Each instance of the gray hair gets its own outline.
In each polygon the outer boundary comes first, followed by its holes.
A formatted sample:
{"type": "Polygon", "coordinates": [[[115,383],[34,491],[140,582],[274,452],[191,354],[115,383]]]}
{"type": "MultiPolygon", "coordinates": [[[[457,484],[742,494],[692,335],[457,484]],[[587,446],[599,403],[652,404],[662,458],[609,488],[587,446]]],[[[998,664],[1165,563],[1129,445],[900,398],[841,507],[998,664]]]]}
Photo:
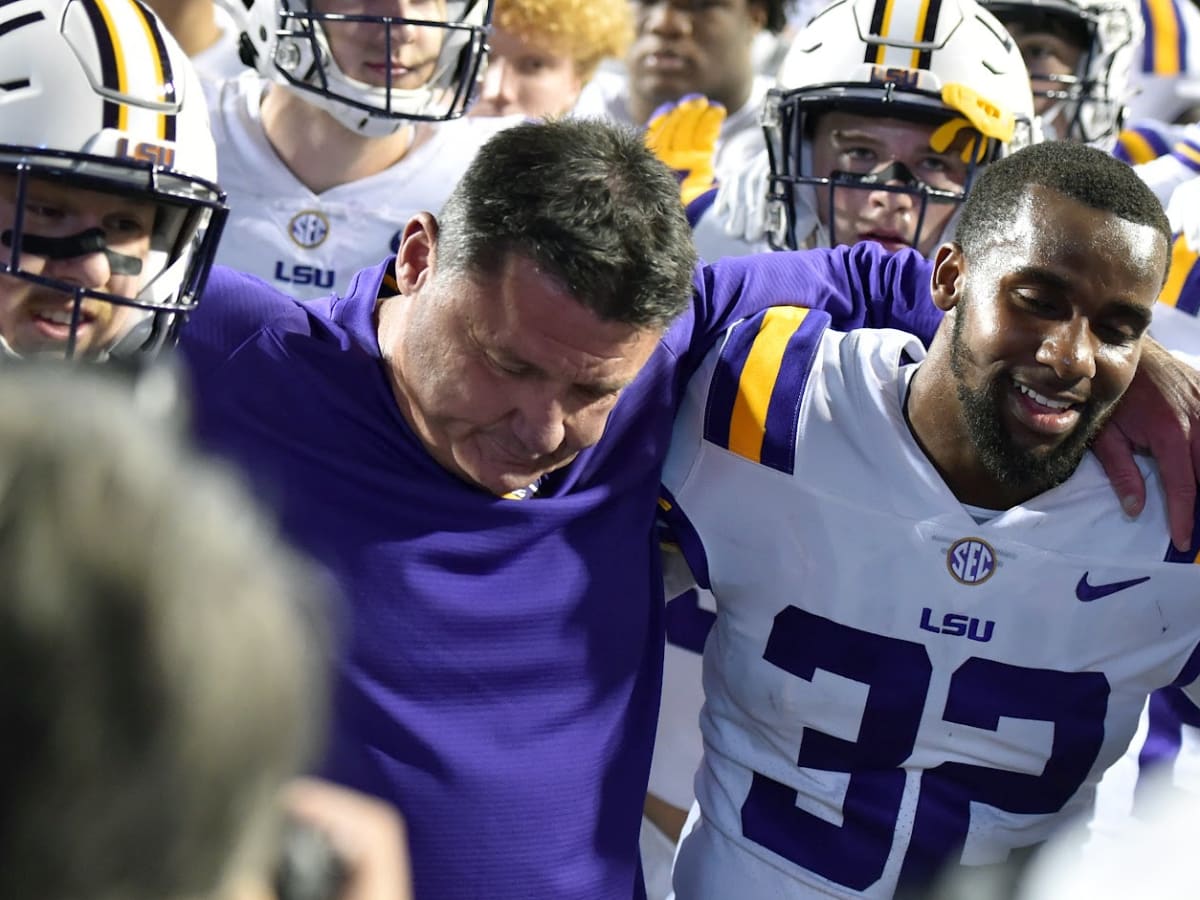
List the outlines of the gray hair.
{"type": "Polygon", "coordinates": [[[495,134],[480,150],[439,215],[438,261],[446,271],[483,276],[495,273],[508,255],[522,255],[559,278],[574,297],[602,319],[642,327],[664,327],[688,305],[697,257],[675,175],[646,148],[638,131],[598,120],[563,120],[524,123],[495,134]]]}

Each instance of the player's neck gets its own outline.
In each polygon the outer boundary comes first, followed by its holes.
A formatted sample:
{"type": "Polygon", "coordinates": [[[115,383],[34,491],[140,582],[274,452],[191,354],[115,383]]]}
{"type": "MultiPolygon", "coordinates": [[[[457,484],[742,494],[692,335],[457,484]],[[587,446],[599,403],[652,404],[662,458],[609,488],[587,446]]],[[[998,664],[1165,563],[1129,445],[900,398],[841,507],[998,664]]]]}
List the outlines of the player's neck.
{"type": "Polygon", "coordinates": [[[316,193],[378,174],[404,158],[418,142],[416,127],[403,127],[394,134],[383,137],[369,138],[349,131],[327,112],[307,102],[298,94],[279,85],[271,84],[264,95],[261,108],[261,120],[268,140],[281,160],[304,185],[316,193]]]}
{"type": "Polygon", "coordinates": [[[1001,482],[988,472],[979,457],[966,424],[962,403],[957,394],[956,381],[950,368],[948,354],[938,353],[949,343],[935,339],[929,355],[912,378],[904,403],[905,419],[915,440],[956,498],[963,504],[993,510],[1006,510],[1027,501],[1043,491],[1043,486],[1015,486],[1001,482]]]}

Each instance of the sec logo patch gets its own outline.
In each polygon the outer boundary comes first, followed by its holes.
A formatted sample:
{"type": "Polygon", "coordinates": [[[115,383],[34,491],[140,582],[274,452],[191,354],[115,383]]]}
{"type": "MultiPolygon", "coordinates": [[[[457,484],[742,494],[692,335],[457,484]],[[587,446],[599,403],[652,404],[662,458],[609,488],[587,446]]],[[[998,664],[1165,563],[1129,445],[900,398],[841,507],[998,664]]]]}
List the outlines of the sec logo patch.
{"type": "Polygon", "coordinates": [[[985,541],[979,538],[971,537],[955,541],[947,552],[947,569],[956,580],[965,585],[976,585],[984,583],[994,574],[996,566],[996,555],[994,549],[985,541]]]}
{"type": "Polygon", "coordinates": [[[321,245],[329,235],[330,227],[328,219],[320,212],[313,210],[307,210],[299,213],[290,220],[288,228],[291,239],[298,245],[306,249],[312,249],[321,245]]]}

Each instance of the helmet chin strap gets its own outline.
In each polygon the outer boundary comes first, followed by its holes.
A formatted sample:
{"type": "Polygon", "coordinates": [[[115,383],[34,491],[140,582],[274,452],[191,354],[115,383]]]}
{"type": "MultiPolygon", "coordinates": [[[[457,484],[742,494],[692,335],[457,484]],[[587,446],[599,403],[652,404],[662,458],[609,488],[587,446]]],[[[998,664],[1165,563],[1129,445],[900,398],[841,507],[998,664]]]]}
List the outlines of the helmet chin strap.
{"type": "Polygon", "coordinates": [[[150,317],[146,316],[138,321],[109,347],[106,355],[112,359],[126,361],[132,364],[146,361],[141,357],[141,351],[152,336],[153,330],[153,324],[150,317]]]}
{"type": "MultiPolygon", "coordinates": [[[[102,253],[106,256],[112,274],[135,276],[142,273],[142,259],[108,249],[104,230],[93,228],[74,235],[57,238],[26,234],[22,236],[21,247],[24,252],[54,260],[69,259],[96,253],[102,253]]],[[[13,247],[13,231],[9,229],[0,234],[0,243],[9,248],[13,247]]]]}

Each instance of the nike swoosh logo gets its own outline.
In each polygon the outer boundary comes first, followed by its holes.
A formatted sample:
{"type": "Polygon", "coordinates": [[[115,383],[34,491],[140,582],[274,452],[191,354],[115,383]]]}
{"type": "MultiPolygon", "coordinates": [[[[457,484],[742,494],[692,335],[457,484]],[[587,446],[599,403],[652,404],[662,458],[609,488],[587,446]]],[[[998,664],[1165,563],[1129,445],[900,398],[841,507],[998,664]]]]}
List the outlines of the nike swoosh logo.
{"type": "Polygon", "coordinates": [[[1085,572],[1077,584],[1076,593],[1077,599],[1083,602],[1090,602],[1149,581],[1151,576],[1146,576],[1138,578],[1098,585],[1092,585],[1088,583],[1088,572],[1085,572]]]}

